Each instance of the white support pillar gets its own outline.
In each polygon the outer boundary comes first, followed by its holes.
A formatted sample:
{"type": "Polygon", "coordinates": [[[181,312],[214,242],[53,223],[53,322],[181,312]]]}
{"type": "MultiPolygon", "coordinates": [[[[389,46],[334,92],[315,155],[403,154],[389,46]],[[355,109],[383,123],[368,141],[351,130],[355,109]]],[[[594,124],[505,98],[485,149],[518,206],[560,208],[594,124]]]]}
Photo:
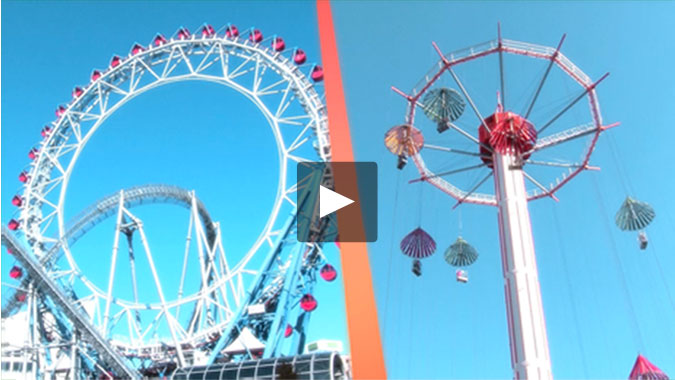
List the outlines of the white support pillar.
{"type": "Polygon", "coordinates": [[[522,170],[517,165],[514,155],[494,153],[493,157],[494,163],[495,189],[498,205],[498,215],[503,274],[505,282],[505,293],[512,366],[515,379],[552,379],[551,364],[539,281],[524,178],[522,170]]]}
{"type": "Polygon", "coordinates": [[[32,286],[29,286],[28,299],[28,304],[26,314],[26,326],[28,327],[25,332],[25,339],[22,346],[22,367],[23,379],[25,380],[30,378],[27,369],[27,364],[29,360],[33,362],[33,354],[35,351],[37,339],[36,340],[36,335],[31,334],[31,325],[37,323],[37,321],[33,319],[34,314],[33,310],[37,307],[38,301],[37,295],[32,286]],[[31,356],[29,359],[29,352],[31,356]]]}
{"type": "Polygon", "coordinates": [[[119,245],[119,239],[124,213],[124,204],[125,200],[124,191],[120,191],[120,195],[118,208],[118,212],[116,221],[113,246],[109,276],[109,277],[105,307],[105,311],[102,330],[101,331],[102,336],[106,338],[110,337],[110,330],[108,329],[111,317],[110,314],[110,309],[113,297],[112,295],[116,268],[116,263],[119,245]]]}
{"type": "Polygon", "coordinates": [[[69,374],[69,380],[77,380],[79,377],[78,354],[78,345],[77,330],[73,329],[71,340],[71,368],[69,374]]]}

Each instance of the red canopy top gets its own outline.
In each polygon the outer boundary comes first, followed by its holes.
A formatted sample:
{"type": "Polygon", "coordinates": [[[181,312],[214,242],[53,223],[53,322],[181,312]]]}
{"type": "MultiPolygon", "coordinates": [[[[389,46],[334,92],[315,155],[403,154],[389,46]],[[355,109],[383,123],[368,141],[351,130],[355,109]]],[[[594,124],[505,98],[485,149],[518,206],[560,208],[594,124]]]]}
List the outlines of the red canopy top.
{"type": "Polygon", "coordinates": [[[638,355],[637,359],[631,372],[628,380],[669,380],[668,376],[664,373],[657,367],[650,362],[643,355],[638,355]]]}

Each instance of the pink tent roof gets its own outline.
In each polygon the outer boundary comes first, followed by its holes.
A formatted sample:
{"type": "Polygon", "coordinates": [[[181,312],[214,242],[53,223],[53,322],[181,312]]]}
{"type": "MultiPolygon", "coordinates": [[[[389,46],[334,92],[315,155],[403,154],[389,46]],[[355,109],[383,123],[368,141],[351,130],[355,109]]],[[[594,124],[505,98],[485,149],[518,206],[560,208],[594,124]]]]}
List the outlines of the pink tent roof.
{"type": "Polygon", "coordinates": [[[631,372],[628,380],[669,380],[668,376],[664,373],[657,367],[654,365],[642,355],[638,355],[637,359],[631,372]]]}

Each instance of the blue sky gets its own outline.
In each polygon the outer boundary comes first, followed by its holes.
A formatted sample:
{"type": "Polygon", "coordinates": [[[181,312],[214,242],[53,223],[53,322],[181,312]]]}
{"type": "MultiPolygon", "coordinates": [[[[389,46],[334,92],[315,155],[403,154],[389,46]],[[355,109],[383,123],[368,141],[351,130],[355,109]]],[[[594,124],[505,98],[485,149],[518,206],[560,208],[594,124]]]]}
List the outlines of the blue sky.
{"type": "MultiPolygon", "coordinates": [[[[388,88],[411,89],[437,60],[431,40],[448,52],[495,38],[498,20],[505,38],[553,46],[568,32],[563,52],[594,79],[610,70],[611,76],[597,89],[604,120],[623,124],[602,137],[591,161],[603,171],[582,173],[558,194],[559,204],[545,198],[530,205],[554,375],[559,378],[626,378],[639,350],[671,376],[675,371],[675,305],[674,244],[668,232],[675,230],[675,202],[670,198],[675,182],[665,166],[675,134],[667,122],[675,88],[671,66],[673,41],[668,34],[673,3],[600,3],[337,2],[333,9],[355,157],[379,162],[379,241],[370,245],[371,263],[389,376],[397,378],[505,378],[511,377],[495,209],[482,206],[463,206],[452,212],[453,201],[432,187],[406,184],[416,176],[411,164],[400,173],[381,142],[385,130],[402,122],[406,104],[388,88]],[[650,249],[639,252],[634,233],[623,233],[614,226],[613,215],[628,193],[653,204],[658,217],[649,229],[650,249]],[[435,237],[440,250],[424,262],[424,275],[417,279],[410,272],[410,260],[398,251],[398,241],[419,223],[435,237]],[[461,211],[462,234],[482,255],[470,269],[470,284],[456,284],[453,269],[443,261],[442,252],[457,236],[461,211]]],[[[234,93],[208,84],[188,83],[158,89],[134,100],[113,116],[86,148],[75,172],[68,199],[70,217],[97,199],[125,186],[164,181],[195,190],[228,232],[224,237],[234,253],[248,243],[226,236],[253,237],[261,226],[274,194],[268,185],[276,181],[273,140],[257,111],[234,93]]],[[[157,31],[169,36],[181,25],[194,29],[206,22],[219,26],[231,22],[243,28],[253,26],[282,35],[289,46],[300,45],[312,60],[319,56],[315,9],[312,2],[200,3],[4,3],[2,9],[3,78],[2,85],[2,221],[6,223],[14,212],[10,202],[19,184],[16,177],[28,161],[27,152],[39,139],[40,128],[52,119],[55,106],[68,100],[73,86],[87,82],[91,69],[106,67],[112,54],[126,54],[134,42],[148,43],[157,31]]],[[[345,331],[339,282],[320,285],[317,296],[320,306],[312,320],[312,337],[340,338],[345,331]]],[[[492,112],[498,83],[466,80],[484,114],[492,112]]],[[[523,66],[507,77],[519,89],[511,93],[515,105],[542,67],[529,73],[523,66]]],[[[12,258],[2,252],[2,281],[6,283],[12,258]]],[[[94,244],[97,236],[109,236],[105,223],[85,244],[94,244]]],[[[185,229],[168,223],[161,228],[182,235],[185,229]]],[[[96,261],[83,257],[97,275],[96,261]]],[[[556,110],[553,98],[541,108],[556,110]]],[[[430,139],[436,132],[428,126],[423,131],[430,139]]],[[[466,110],[467,126],[476,122],[466,110]]],[[[562,157],[577,154],[560,149],[562,157]]],[[[167,257],[173,257],[166,239],[167,257]]],[[[567,88],[562,98],[572,96],[567,88]]]]}

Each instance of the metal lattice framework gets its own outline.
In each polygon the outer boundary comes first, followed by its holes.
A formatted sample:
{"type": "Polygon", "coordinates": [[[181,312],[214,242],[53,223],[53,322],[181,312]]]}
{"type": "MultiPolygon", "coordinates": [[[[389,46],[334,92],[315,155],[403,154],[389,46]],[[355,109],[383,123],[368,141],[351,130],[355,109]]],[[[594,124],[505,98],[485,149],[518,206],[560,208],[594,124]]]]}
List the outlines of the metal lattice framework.
{"type": "MultiPolygon", "coordinates": [[[[164,185],[146,185],[125,190],[101,199],[83,211],[68,224],[67,232],[60,241],[53,245],[39,260],[40,265],[51,267],[58,259],[57,255],[63,251],[61,241],[67,242],[68,246],[72,246],[75,242],[102,221],[116,214],[121,201],[127,210],[142,204],[167,203],[174,203],[188,208],[192,207],[194,198],[194,205],[203,225],[207,243],[211,247],[215,245],[216,238],[219,234],[211,217],[202,202],[194,196],[194,193],[174,186],[164,185]]],[[[3,306],[2,313],[3,318],[8,316],[15,312],[22,304],[16,297],[9,297],[7,303],[3,306]]],[[[21,283],[20,288],[28,288],[32,277],[25,277],[21,283]]],[[[63,276],[67,276],[68,272],[55,272],[52,277],[57,280],[63,276]]],[[[103,292],[92,284],[95,289],[97,295],[102,296],[103,292]]]]}
{"type": "MultiPolygon", "coordinates": [[[[86,336],[76,344],[83,346],[79,352],[84,354],[92,366],[99,362],[120,376],[131,378],[138,378],[138,374],[120,354],[114,350],[89,321],[84,310],[77,304],[72,303],[69,298],[50,277],[39,263],[35,261],[18,240],[4,225],[2,231],[2,243],[14,252],[32,277],[36,279],[33,283],[41,288],[42,296],[47,295],[55,303],[59,305],[59,310],[66,318],[59,320],[60,326],[53,327],[65,327],[62,322],[67,321],[76,329],[66,330],[67,326],[62,331],[64,338],[76,338],[75,330],[86,336]],[[84,346],[88,346],[92,349],[83,350],[84,346]]],[[[37,315],[37,297],[31,297],[33,314],[37,315]]],[[[80,371],[84,376],[90,371],[80,371]]],[[[44,308],[40,313],[45,313],[44,308]]],[[[35,326],[39,322],[35,321],[35,326]]],[[[40,323],[44,328],[44,323],[40,323]]]]}
{"type": "MultiPolygon", "coordinates": [[[[149,46],[135,45],[127,57],[113,57],[109,68],[102,72],[94,70],[89,85],[75,88],[72,102],[57,109],[57,119],[43,130],[44,140],[28,154],[33,161],[19,178],[25,183],[13,229],[21,234],[44,273],[29,273],[20,289],[27,289],[36,284],[60,289],[61,295],[49,294],[49,304],[57,308],[52,315],[63,315],[63,296],[78,305],[93,304],[95,310],[86,312],[87,320],[114,351],[130,360],[130,366],[138,368],[185,366],[198,360],[186,360],[184,350],[196,350],[210,357],[210,363],[222,354],[221,349],[235,340],[244,327],[250,328],[265,345],[265,357],[282,353],[279,335],[293,317],[297,319],[295,328],[303,338],[296,338],[289,350],[298,354],[304,340],[304,329],[309,317],[298,311],[298,298],[312,291],[316,278],[316,268],[325,261],[319,244],[298,243],[295,234],[294,193],[298,190],[291,174],[297,162],[330,160],[326,112],[320,95],[321,67],[305,63],[304,51],[285,48],[282,38],[275,36],[263,39],[260,30],[252,29],[240,36],[235,27],[227,26],[218,31],[207,25],[194,35],[181,28],[171,40],[158,35],[149,46]],[[278,148],[279,176],[275,200],[263,230],[236,264],[229,264],[223,247],[220,228],[193,192],[166,185],[152,185],[124,190],[103,199],[84,211],[69,224],[65,220],[68,186],[73,169],[87,143],[108,117],[136,96],[162,85],[191,80],[217,83],[233,89],[248,99],[257,107],[269,124],[278,148]],[[172,299],[163,290],[161,274],[157,272],[141,218],[133,213],[131,207],[154,202],[175,203],[190,209],[190,218],[179,293],[172,299]],[[71,248],[79,238],[104,219],[115,216],[116,224],[107,288],[96,286],[79,266],[71,248]],[[131,243],[133,234],[139,235],[160,301],[148,304],[138,301],[131,243]],[[122,234],[128,237],[134,294],[134,300],[121,299],[115,295],[115,268],[122,234]],[[182,294],[191,238],[194,234],[197,246],[201,284],[198,293],[182,294]],[[163,321],[168,327],[171,336],[159,342],[148,342],[149,337],[163,321]],[[114,328],[121,323],[128,324],[128,335],[121,340],[113,339],[114,328]],[[150,322],[141,325],[137,310],[152,310],[156,315],[150,322]],[[191,306],[189,324],[183,327],[179,320],[180,307],[191,306]],[[251,316],[248,306],[265,305],[260,315],[251,316]],[[252,258],[265,257],[263,267],[254,267],[252,258]]],[[[59,336],[63,339],[77,336],[83,327],[72,324],[72,313],[67,313],[59,336]]],[[[113,357],[103,366],[118,375],[131,376],[113,357]]],[[[3,309],[3,317],[15,311],[21,300],[11,296],[3,309]]],[[[231,359],[241,360],[254,357],[260,353],[246,351],[229,355],[231,359]]],[[[44,298],[38,285],[31,295],[44,298]]]]}

